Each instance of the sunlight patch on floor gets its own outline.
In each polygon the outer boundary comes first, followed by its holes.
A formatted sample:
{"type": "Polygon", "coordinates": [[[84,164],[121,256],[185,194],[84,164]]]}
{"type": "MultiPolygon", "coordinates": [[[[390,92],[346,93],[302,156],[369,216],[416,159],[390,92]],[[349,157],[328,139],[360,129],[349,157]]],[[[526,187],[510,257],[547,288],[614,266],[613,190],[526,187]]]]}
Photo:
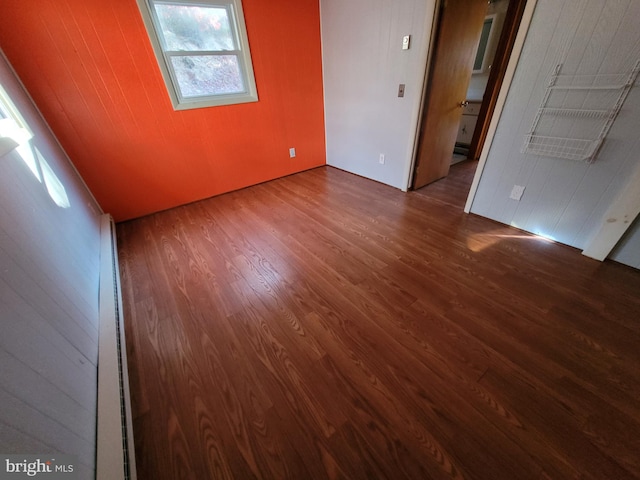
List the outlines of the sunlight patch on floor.
{"type": "Polygon", "coordinates": [[[519,232],[515,232],[512,234],[505,233],[505,228],[500,228],[490,232],[470,235],[467,241],[467,245],[470,250],[474,252],[480,252],[501,242],[507,240],[516,240],[539,241],[547,243],[556,243],[556,240],[550,236],[538,234],[519,232]]]}

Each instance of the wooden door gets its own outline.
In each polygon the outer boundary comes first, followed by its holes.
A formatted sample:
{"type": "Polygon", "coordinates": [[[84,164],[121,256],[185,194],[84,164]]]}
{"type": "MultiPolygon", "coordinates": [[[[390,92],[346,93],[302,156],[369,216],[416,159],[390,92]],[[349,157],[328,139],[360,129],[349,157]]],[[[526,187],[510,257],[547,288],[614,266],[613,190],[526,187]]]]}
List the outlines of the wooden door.
{"type": "Polygon", "coordinates": [[[448,174],[459,124],[463,108],[460,103],[465,101],[467,90],[471,75],[474,56],[481,32],[488,6],[487,0],[442,0],[433,59],[425,101],[425,106],[421,125],[413,184],[413,188],[418,188],[444,177],[448,174]]]}

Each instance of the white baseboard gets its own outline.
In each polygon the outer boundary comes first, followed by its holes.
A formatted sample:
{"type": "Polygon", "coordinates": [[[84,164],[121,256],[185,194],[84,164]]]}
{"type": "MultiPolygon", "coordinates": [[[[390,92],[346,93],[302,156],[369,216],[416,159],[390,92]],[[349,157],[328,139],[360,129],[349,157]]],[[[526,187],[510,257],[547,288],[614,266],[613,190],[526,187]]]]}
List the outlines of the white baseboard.
{"type": "Polygon", "coordinates": [[[102,215],[101,220],[101,246],[99,308],[100,313],[98,367],[98,395],[96,480],[137,480],[136,471],[126,353],[117,251],[114,222],[110,215],[102,215]]]}

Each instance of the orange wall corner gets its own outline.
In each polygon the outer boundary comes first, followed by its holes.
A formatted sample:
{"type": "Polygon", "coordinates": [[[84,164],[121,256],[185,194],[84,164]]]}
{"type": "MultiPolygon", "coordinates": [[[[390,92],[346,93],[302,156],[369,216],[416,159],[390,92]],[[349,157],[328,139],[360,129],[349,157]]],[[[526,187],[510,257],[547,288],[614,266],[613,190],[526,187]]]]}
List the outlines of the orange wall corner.
{"type": "Polygon", "coordinates": [[[3,12],[0,18],[0,46],[74,164],[105,211],[111,213],[119,222],[326,164],[319,0],[274,1],[242,0],[259,97],[259,102],[181,111],[173,110],[135,0],[108,2],[93,0],[45,0],[38,2],[3,0],[3,12]],[[290,147],[296,147],[296,158],[289,159],[290,147]]]}

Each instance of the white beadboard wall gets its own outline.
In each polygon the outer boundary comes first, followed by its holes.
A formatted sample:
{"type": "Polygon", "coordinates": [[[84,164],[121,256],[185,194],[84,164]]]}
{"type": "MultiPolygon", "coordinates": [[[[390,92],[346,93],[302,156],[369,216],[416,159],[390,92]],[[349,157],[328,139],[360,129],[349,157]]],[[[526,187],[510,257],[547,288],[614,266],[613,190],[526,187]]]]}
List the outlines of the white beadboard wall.
{"type": "Polygon", "coordinates": [[[16,150],[0,158],[0,331],[0,453],[64,453],[78,456],[78,479],[95,479],[95,461],[99,262],[99,218],[100,210],[19,83],[0,50],[0,82],[34,133],[33,143],[63,187],[70,204],[68,208],[59,207],[48,193],[45,183],[36,178],[16,150]]]}
{"type": "Polygon", "coordinates": [[[321,12],[327,160],[329,165],[402,189],[406,187],[408,173],[412,159],[414,139],[420,106],[435,0],[320,0],[321,12]],[[402,37],[411,34],[411,49],[402,51],[402,37]],[[401,83],[406,85],[405,98],[397,98],[398,88],[401,83]],[[385,164],[379,164],[380,153],[385,155],[385,164]]]}
{"type": "MultiPolygon", "coordinates": [[[[640,31],[637,27],[640,17],[640,3],[636,0],[620,0],[613,2],[590,0],[539,0],[504,108],[471,209],[473,213],[556,239],[560,242],[583,249],[595,231],[609,207],[640,163],[640,86],[633,88],[600,153],[593,164],[522,154],[520,150],[543,96],[549,76],[558,61],[564,47],[568,48],[563,71],[587,74],[608,73],[621,73],[629,70],[640,56],[640,31]],[[509,194],[515,184],[527,187],[521,201],[509,200],[509,194]]],[[[640,234],[627,236],[627,243],[617,256],[618,261],[631,257],[623,254],[628,248],[637,252],[640,247],[640,234]]],[[[574,130],[573,136],[580,137],[580,130],[574,130]]]]}

